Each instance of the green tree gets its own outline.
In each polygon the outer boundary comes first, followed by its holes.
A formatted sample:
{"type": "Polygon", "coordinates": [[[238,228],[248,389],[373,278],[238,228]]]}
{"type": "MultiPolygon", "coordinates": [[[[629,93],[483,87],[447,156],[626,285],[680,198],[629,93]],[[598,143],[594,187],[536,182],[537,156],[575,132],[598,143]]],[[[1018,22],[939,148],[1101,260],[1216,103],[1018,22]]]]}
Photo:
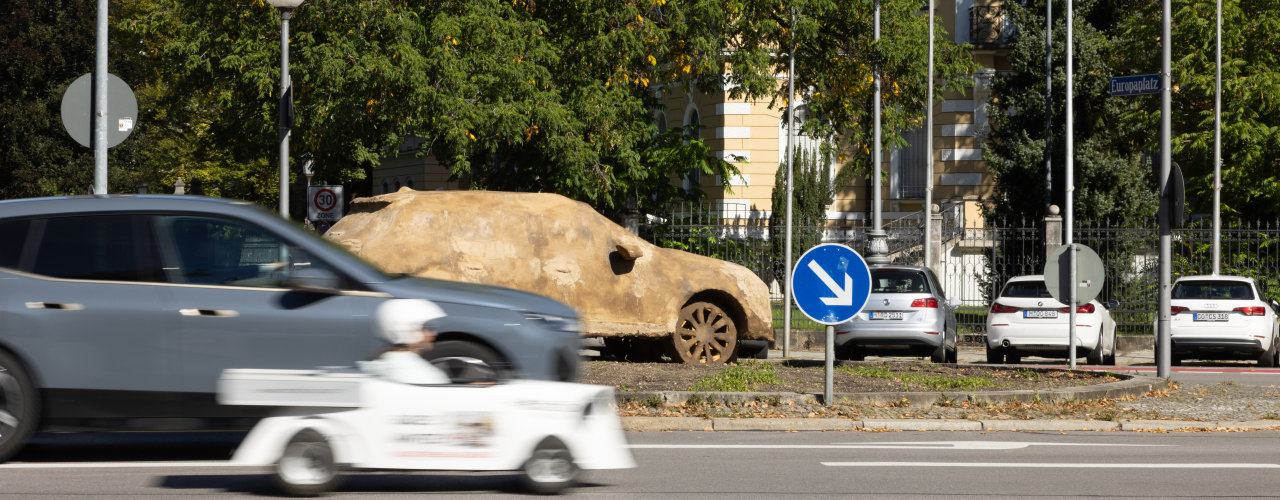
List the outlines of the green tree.
{"type": "MultiPolygon", "coordinates": [[[[1111,75],[1126,74],[1116,63],[1116,55],[1127,44],[1115,36],[1129,11],[1140,7],[1131,0],[1111,2],[1084,0],[1075,2],[1074,50],[1075,60],[1075,219],[1109,219],[1130,221],[1153,216],[1158,204],[1150,184],[1149,168],[1140,165],[1140,154],[1149,148],[1152,130],[1136,126],[1124,117],[1135,109],[1134,98],[1110,98],[1107,81],[1111,75]]],[[[996,196],[986,214],[988,218],[1038,220],[1044,216],[1045,173],[1044,169],[1045,89],[1044,0],[1029,0],[1025,6],[1007,2],[1004,9],[1019,33],[1008,54],[1013,71],[995,78],[990,106],[991,133],[984,144],[984,156],[996,182],[996,196]]],[[[1065,177],[1065,14],[1060,6],[1054,13],[1052,128],[1053,203],[1063,206],[1065,177]]]]}
{"type": "MultiPolygon", "coordinates": [[[[834,184],[831,173],[831,155],[816,148],[801,148],[796,151],[796,160],[793,175],[794,186],[792,194],[792,222],[793,226],[792,257],[797,260],[805,250],[821,242],[827,219],[826,214],[835,196],[834,184]]],[[[786,175],[787,167],[784,161],[777,170],[772,193],[772,205],[769,223],[774,263],[773,268],[774,278],[783,282],[785,268],[792,265],[784,260],[786,217],[786,175]]]]}
{"type": "MultiPolygon", "coordinates": [[[[1280,3],[1275,0],[1223,0],[1222,106],[1222,211],[1226,217],[1262,218],[1280,217],[1280,99],[1280,3]]],[[[1187,180],[1188,210],[1206,214],[1212,210],[1214,54],[1215,48],[1215,2],[1211,0],[1173,0],[1173,152],[1187,180]]],[[[1127,74],[1158,73],[1160,62],[1157,53],[1161,26],[1159,4],[1139,3],[1118,29],[1119,50],[1116,56],[1127,74]]],[[[1148,148],[1156,151],[1160,110],[1158,97],[1141,98],[1124,118],[1134,128],[1149,131],[1148,148]]]]}

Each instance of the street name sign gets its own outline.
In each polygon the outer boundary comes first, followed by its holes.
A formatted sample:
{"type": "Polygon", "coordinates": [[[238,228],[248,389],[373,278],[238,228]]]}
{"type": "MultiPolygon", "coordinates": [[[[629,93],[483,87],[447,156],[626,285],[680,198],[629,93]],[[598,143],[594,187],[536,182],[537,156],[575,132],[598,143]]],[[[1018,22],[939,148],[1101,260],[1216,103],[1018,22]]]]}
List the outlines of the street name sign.
{"type": "MultiPolygon", "coordinates": [[[[1085,304],[1095,299],[1102,291],[1105,280],[1105,268],[1099,256],[1089,247],[1081,244],[1074,244],[1079,249],[1076,253],[1076,273],[1077,289],[1076,296],[1077,304],[1085,304]]],[[[1044,274],[1046,286],[1054,299],[1064,304],[1068,304],[1070,299],[1070,269],[1068,248],[1072,245],[1062,245],[1051,253],[1045,265],[1044,274]]]]}
{"type": "Polygon", "coordinates": [[[1160,90],[1161,78],[1159,74],[1153,75],[1141,75],[1118,77],[1111,77],[1109,88],[1111,97],[1133,96],[1138,95],[1159,94],[1160,90]]]}
{"type": "Polygon", "coordinates": [[[331,224],[341,219],[343,215],[343,186],[339,185],[308,186],[308,219],[314,222],[327,222],[331,224]]]}
{"type": "Polygon", "coordinates": [[[809,249],[800,257],[792,274],[791,288],[796,304],[805,315],[816,322],[827,325],[836,325],[850,320],[861,311],[869,297],[871,288],[871,279],[866,261],[855,251],[841,244],[822,244],[809,249]]]}
{"type": "MultiPolygon", "coordinates": [[[[92,112],[93,106],[92,73],[77,78],[65,91],[61,105],[61,116],[65,129],[74,140],[83,146],[92,148],[93,126],[92,112]]],[[[107,147],[114,147],[129,137],[137,125],[138,111],[136,98],[129,85],[117,76],[108,74],[107,83],[107,147]]]]}

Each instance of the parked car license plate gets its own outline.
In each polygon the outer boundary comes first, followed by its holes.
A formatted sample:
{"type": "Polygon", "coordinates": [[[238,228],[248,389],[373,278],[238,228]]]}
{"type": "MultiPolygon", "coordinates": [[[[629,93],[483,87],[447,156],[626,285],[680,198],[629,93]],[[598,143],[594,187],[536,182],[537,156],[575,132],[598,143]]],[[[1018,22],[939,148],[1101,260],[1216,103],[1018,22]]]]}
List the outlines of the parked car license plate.
{"type": "Polygon", "coordinates": [[[1057,318],[1058,314],[1058,311],[1052,310],[1028,310],[1024,312],[1024,318],[1057,318]]]}
{"type": "Polygon", "coordinates": [[[903,320],[903,312],[869,312],[869,319],[874,320],[903,320]]]}
{"type": "Polygon", "coordinates": [[[1229,321],[1228,313],[1195,313],[1193,317],[1193,321],[1229,321]]]}

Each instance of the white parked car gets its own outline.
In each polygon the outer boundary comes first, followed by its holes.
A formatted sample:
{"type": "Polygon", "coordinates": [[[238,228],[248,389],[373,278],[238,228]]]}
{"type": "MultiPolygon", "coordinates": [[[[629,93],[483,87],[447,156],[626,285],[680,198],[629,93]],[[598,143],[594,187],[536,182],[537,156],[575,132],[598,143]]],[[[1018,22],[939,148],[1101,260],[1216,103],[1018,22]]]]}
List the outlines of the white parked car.
{"type": "Polygon", "coordinates": [[[1268,367],[1277,366],[1280,356],[1277,346],[1278,327],[1275,302],[1267,303],[1256,282],[1252,278],[1233,276],[1191,276],[1177,279],[1171,291],[1170,331],[1172,343],[1171,364],[1179,365],[1182,359],[1231,360],[1256,360],[1259,366],[1268,367]]]}
{"type": "Polygon", "coordinates": [[[930,356],[934,363],[956,363],[957,356],[956,318],[953,310],[961,304],[957,297],[947,298],[937,278],[929,268],[916,266],[878,266],[870,268],[871,294],[863,310],[851,320],[836,327],[836,358],[861,361],[868,355],[889,356],[930,356]]]}
{"type": "Polygon", "coordinates": [[[612,469],[635,467],[614,405],[613,388],[573,383],[517,380],[496,384],[413,385],[350,370],[268,370],[227,369],[219,382],[219,401],[224,404],[277,407],[273,415],[260,421],[232,456],[232,463],[275,467],[275,485],[292,495],[316,495],[335,488],[343,471],[375,470],[521,471],[524,484],[536,493],[555,493],[573,484],[579,469],[612,469]]]}
{"type": "MultiPolygon", "coordinates": [[[[1043,357],[1067,357],[1069,342],[1069,308],[1052,297],[1041,274],[1011,278],[993,302],[987,318],[987,362],[1017,364],[1025,356],[1033,355],[1043,357]]],[[[1095,365],[1115,365],[1116,326],[1107,308],[1095,300],[1077,307],[1076,355],[1085,354],[1088,363],[1095,365]]],[[[1116,304],[1112,301],[1110,305],[1114,308],[1116,304]]]]}

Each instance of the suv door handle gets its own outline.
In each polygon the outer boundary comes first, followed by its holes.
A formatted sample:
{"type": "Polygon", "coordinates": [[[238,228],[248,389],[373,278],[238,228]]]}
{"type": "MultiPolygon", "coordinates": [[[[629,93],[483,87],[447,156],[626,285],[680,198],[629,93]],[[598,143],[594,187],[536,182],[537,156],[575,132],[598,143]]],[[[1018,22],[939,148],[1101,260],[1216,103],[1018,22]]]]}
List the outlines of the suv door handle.
{"type": "Polygon", "coordinates": [[[72,303],[35,302],[27,302],[26,307],[30,309],[70,310],[83,310],[84,306],[80,304],[72,303]]]}
{"type": "Polygon", "coordinates": [[[180,309],[179,313],[184,316],[215,317],[239,317],[239,312],[232,310],[204,309],[180,309]]]}

